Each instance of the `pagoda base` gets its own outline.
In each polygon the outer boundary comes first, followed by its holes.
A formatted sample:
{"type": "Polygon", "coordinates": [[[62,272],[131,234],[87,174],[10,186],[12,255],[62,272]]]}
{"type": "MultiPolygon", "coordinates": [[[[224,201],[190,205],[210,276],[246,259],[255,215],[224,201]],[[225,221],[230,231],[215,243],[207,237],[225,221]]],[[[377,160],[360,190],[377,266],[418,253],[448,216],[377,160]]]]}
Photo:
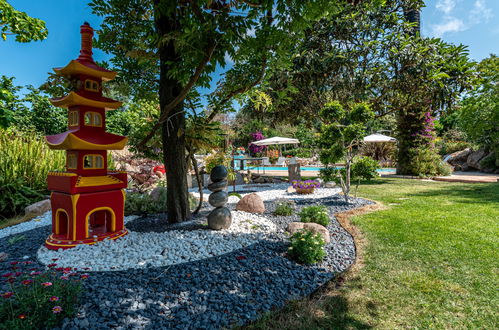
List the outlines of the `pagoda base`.
{"type": "Polygon", "coordinates": [[[59,235],[51,234],[45,242],[45,245],[49,250],[67,249],[83,244],[88,245],[92,245],[98,242],[106,239],[110,240],[114,240],[124,236],[128,234],[127,228],[123,228],[125,229],[115,232],[109,233],[105,233],[101,234],[94,238],[89,238],[81,240],[75,240],[77,241],[72,240],[64,239],[57,237],[59,235]]]}

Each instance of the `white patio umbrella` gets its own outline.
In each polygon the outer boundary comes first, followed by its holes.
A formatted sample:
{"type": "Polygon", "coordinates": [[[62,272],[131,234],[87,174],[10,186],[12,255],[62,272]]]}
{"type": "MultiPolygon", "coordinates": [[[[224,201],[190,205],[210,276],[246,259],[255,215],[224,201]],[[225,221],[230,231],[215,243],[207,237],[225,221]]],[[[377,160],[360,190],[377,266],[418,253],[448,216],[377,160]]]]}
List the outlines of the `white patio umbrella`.
{"type": "Polygon", "coordinates": [[[392,137],[377,133],[364,137],[363,140],[365,142],[395,142],[398,140],[392,137]]]}
{"type": "Polygon", "coordinates": [[[281,137],[271,137],[273,138],[263,139],[258,141],[252,142],[250,143],[252,144],[260,146],[274,145],[295,144],[299,144],[300,142],[298,139],[281,137]]]}

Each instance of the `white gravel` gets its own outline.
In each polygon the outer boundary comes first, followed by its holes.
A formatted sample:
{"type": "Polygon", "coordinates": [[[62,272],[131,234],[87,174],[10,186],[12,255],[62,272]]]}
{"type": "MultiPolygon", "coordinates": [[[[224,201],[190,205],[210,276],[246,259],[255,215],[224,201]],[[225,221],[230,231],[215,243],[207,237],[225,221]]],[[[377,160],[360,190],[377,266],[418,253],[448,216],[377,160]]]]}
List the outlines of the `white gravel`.
{"type": "Polygon", "coordinates": [[[2,238],[10,235],[17,234],[30,230],[40,227],[51,225],[52,221],[51,219],[52,215],[50,210],[42,215],[32,219],[32,220],[8,227],[0,230],[0,238],[2,238]]]}
{"type": "Polygon", "coordinates": [[[228,230],[215,231],[206,229],[192,230],[174,230],[161,233],[145,233],[131,232],[127,235],[117,240],[106,240],[93,245],[82,245],[66,250],[53,251],[41,246],[38,252],[38,260],[42,263],[47,264],[52,263],[54,258],[59,258],[56,262],[60,267],[88,268],[94,271],[105,271],[165,266],[203,259],[220,255],[251,245],[264,238],[269,233],[276,232],[277,228],[274,223],[264,217],[240,211],[232,211],[233,221],[231,226],[228,230]]]}

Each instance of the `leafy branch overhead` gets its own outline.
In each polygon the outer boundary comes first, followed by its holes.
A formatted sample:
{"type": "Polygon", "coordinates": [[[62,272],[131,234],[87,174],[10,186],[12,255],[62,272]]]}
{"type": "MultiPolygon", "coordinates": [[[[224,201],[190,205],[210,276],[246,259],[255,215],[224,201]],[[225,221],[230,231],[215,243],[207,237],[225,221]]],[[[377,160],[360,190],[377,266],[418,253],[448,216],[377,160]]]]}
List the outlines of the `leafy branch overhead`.
{"type": "Polygon", "coordinates": [[[3,40],[7,40],[7,36],[11,35],[15,36],[15,41],[24,43],[26,42],[44,40],[48,34],[44,21],[39,19],[30,17],[27,13],[15,9],[5,0],[0,0],[0,33],[3,40]]]}

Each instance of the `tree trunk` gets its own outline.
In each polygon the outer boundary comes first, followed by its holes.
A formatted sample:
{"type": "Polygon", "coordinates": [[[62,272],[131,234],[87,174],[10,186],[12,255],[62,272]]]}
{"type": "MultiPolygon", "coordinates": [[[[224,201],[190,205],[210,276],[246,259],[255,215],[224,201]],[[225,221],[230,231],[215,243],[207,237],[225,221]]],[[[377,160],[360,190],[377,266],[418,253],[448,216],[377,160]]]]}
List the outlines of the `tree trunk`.
{"type": "MultiPolygon", "coordinates": [[[[190,213],[188,200],[187,169],[185,142],[185,116],[183,110],[183,102],[181,102],[168,114],[169,119],[162,124],[162,141],[165,167],[167,171],[167,204],[168,222],[172,223],[181,222],[191,217],[190,213]]],[[[174,45],[172,41],[167,41],[160,44],[159,48],[160,62],[160,72],[159,95],[161,114],[163,113],[165,106],[177,97],[182,89],[182,85],[178,80],[167,77],[170,67],[168,63],[181,61],[181,55],[176,53],[174,45]]],[[[155,0],[155,19],[157,31],[160,37],[177,30],[181,30],[179,26],[173,12],[167,14],[164,10],[159,10],[158,7],[160,0],[155,0]]]]}

